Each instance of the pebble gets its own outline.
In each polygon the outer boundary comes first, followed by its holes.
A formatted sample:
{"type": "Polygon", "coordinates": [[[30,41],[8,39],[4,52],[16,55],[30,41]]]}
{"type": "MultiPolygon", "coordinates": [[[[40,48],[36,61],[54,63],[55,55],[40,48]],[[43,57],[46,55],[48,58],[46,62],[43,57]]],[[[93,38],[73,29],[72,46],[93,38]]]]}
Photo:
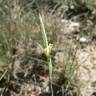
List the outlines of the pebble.
{"type": "Polygon", "coordinates": [[[81,42],[79,43],[90,43],[92,40],[92,38],[88,36],[83,36],[85,37],[81,37],[79,41],[81,42]]]}

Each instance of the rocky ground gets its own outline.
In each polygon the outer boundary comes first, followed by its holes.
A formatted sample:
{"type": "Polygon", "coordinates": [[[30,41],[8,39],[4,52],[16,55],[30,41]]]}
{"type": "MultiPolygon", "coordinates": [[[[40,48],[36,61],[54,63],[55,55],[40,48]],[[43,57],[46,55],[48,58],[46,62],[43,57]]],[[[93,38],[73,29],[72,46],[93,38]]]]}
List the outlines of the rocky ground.
{"type": "Polygon", "coordinates": [[[80,88],[82,95],[83,96],[96,96],[96,74],[95,76],[96,72],[96,54],[95,49],[96,51],[96,45],[94,44],[90,45],[87,45],[85,48],[78,50],[77,55],[78,53],[77,58],[78,56],[78,61],[80,65],[80,67],[78,71],[78,76],[77,76],[80,83],[81,83],[80,88]]]}
{"type": "MultiPolygon", "coordinates": [[[[79,96],[77,90],[81,89],[80,90],[80,96],[96,96],[96,51],[95,53],[96,47],[96,32],[95,34],[96,28],[95,28],[96,23],[95,19],[96,17],[94,15],[90,16],[86,19],[85,20],[86,17],[81,16],[77,11],[72,9],[72,18],[70,15],[69,17],[70,9],[67,14],[68,18],[64,18],[64,16],[62,16],[53,10],[52,11],[47,13],[42,11],[43,15],[45,19],[45,27],[48,37],[48,41],[53,44],[52,52],[53,74],[53,82],[52,84],[53,88],[54,96],[79,96]],[[70,68],[70,64],[76,64],[76,70],[74,71],[75,75],[74,81],[70,83],[70,87],[69,84],[66,88],[66,83],[69,78],[68,77],[71,73],[70,68]],[[69,69],[65,68],[67,66],[69,69]],[[76,14],[73,12],[77,12],[76,14]]],[[[51,92],[50,88],[49,77],[47,62],[46,57],[42,51],[42,49],[40,45],[40,39],[38,42],[38,35],[37,35],[40,30],[37,23],[36,27],[38,28],[33,28],[35,32],[38,32],[33,35],[37,38],[33,39],[35,38],[30,39],[26,47],[22,44],[18,44],[16,51],[16,52],[17,53],[12,56],[12,62],[8,65],[11,65],[9,67],[10,71],[6,70],[6,66],[3,63],[5,62],[0,62],[0,67],[1,67],[0,71],[2,74],[3,70],[5,72],[4,76],[7,72],[11,75],[8,75],[7,80],[5,76],[4,78],[0,78],[0,84],[6,87],[2,87],[0,90],[0,96],[51,96],[51,92]]]]}

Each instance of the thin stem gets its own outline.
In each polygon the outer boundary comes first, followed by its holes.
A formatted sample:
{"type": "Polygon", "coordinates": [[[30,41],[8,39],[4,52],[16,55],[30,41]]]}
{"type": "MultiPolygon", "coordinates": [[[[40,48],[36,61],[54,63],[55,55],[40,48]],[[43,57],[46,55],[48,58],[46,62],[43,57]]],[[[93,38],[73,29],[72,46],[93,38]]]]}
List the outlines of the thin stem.
{"type": "Polygon", "coordinates": [[[40,14],[39,13],[39,17],[41,25],[41,30],[42,28],[41,33],[43,41],[43,43],[44,47],[43,45],[44,49],[46,49],[45,55],[46,55],[48,64],[49,72],[49,81],[51,85],[50,88],[51,88],[51,92],[52,94],[51,95],[53,96],[53,92],[52,83],[52,63],[51,56],[50,52],[51,54],[50,45],[49,43],[48,45],[48,41],[47,36],[46,34],[44,25],[43,20],[40,14]],[[46,53],[46,51],[47,52],[47,56],[46,53]]]}

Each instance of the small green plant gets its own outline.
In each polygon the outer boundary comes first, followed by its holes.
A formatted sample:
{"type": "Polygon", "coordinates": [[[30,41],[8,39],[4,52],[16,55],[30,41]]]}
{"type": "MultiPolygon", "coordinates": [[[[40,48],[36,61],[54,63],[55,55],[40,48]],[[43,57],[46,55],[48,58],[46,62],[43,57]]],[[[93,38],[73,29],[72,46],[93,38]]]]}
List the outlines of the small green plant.
{"type": "Polygon", "coordinates": [[[79,66],[78,62],[77,61],[76,56],[78,48],[78,44],[77,47],[73,49],[72,47],[66,48],[64,52],[64,56],[65,56],[63,61],[64,65],[64,67],[63,71],[65,80],[63,86],[63,87],[65,91],[65,94],[68,94],[66,92],[70,92],[69,91],[73,94],[71,95],[74,96],[75,93],[77,95],[75,96],[79,96],[80,95],[80,91],[78,86],[77,85],[75,81],[76,77],[75,78],[76,74],[75,74],[79,66]]]}
{"type": "MultiPolygon", "coordinates": [[[[22,9],[17,2],[17,4],[16,4],[14,8],[10,8],[9,11],[10,9],[10,15],[8,12],[7,16],[5,13],[3,16],[3,10],[4,12],[3,8],[1,8],[2,6],[6,6],[8,7],[6,8],[10,7],[2,1],[1,3],[0,1],[1,6],[0,7],[1,10],[0,10],[0,14],[2,17],[2,18],[0,17],[0,92],[1,92],[3,88],[7,87],[7,84],[4,82],[9,82],[11,78],[10,78],[12,75],[12,73],[14,61],[15,58],[14,58],[17,54],[16,52],[19,50],[21,49],[19,48],[24,49],[22,48],[21,47],[23,46],[25,49],[25,46],[27,46],[29,38],[29,35],[31,38],[31,34],[30,30],[32,29],[32,25],[34,20],[33,19],[34,17],[32,12],[27,13],[29,14],[23,13],[22,17],[21,14],[22,9]],[[2,10],[2,13],[1,11],[2,10]]],[[[7,0],[6,3],[8,3],[7,0]]]]}
{"type": "Polygon", "coordinates": [[[46,34],[44,25],[43,20],[40,14],[39,13],[39,17],[41,26],[41,32],[43,43],[43,49],[45,54],[47,58],[48,65],[49,71],[49,80],[51,85],[51,89],[52,95],[53,96],[53,92],[52,83],[52,65],[51,54],[52,44],[48,44],[47,34],[46,36],[46,34]]]}

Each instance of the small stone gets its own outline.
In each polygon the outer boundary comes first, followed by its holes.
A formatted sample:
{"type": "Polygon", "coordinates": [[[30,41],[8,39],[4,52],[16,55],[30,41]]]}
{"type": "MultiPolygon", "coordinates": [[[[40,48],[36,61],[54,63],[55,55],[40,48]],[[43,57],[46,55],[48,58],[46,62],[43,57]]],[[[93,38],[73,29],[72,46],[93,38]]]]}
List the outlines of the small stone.
{"type": "Polygon", "coordinates": [[[81,42],[79,43],[90,43],[92,40],[92,38],[87,36],[83,37],[81,37],[79,41],[81,42]]]}

